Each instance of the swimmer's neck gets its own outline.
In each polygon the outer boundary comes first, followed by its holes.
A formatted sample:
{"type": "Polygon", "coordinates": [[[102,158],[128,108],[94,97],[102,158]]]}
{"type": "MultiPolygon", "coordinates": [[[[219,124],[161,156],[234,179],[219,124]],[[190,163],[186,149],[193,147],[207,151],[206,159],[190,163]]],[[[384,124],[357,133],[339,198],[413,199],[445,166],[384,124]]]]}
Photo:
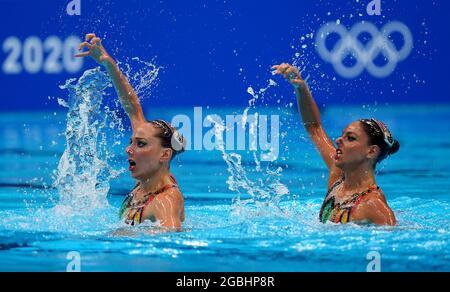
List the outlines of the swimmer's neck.
{"type": "Polygon", "coordinates": [[[344,190],[351,191],[356,191],[370,187],[376,183],[375,178],[374,171],[366,166],[362,165],[362,166],[348,170],[344,170],[344,181],[343,186],[344,190]]]}
{"type": "Polygon", "coordinates": [[[145,193],[156,192],[162,188],[166,185],[170,183],[170,173],[169,169],[160,169],[159,171],[144,179],[139,180],[141,187],[140,187],[144,194],[145,193]]]}

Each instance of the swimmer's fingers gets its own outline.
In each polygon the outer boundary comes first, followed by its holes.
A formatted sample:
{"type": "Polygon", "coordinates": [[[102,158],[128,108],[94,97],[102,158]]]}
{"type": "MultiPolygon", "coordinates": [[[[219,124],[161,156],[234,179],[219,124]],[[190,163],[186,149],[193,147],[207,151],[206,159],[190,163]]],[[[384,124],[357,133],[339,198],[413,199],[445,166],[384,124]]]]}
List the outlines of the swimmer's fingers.
{"type": "Polygon", "coordinates": [[[80,51],[84,48],[88,48],[90,51],[93,47],[93,45],[91,45],[91,44],[87,42],[82,42],[84,43],[81,43],[78,50],[80,51]]]}
{"type": "Polygon", "coordinates": [[[106,51],[104,47],[102,46],[101,39],[94,34],[90,33],[85,36],[85,41],[79,45],[79,50],[81,51],[87,47],[88,51],[81,52],[75,55],[75,57],[85,57],[90,56],[98,63],[104,65],[107,63],[111,63],[114,61],[109,55],[106,51]]]}
{"type": "Polygon", "coordinates": [[[85,42],[86,40],[87,42],[96,37],[97,36],[93,33],[88,33],[90,34],[86,34],[85,38],[85,42]]]}
{"type": "Polygon", "coordinates": [[[275,69],[275,72],[276,74],[280,74],[281,72],[281,68],[282,64],[278,65],[275,65],[271,67],[274,71],[275,69]]]}
{"type": "Polygon", "coordinates": [[[85,57],[90,55],[90,52],[83,52],[85,53],[80,53],[75,55],[75,57],[79,58],[80,57],[85,57]]]}
{"type": "Polygon", "coordinates": [[[305,84],[304,80],[302,80],[300,72],[298,68],[289,64],[285,63],[282,64],[273,66],[272,67],[275,71],[272,73],[282,75],[296,88],[300,88],[301,87],[305,84]]]}
{"type": "Polygon", "coordinates": [[[280,66],[281,65],[275,65],[270,68],[275,71],[272,71],[273,76],[274,75],[279,74],[281,74],[279,70],[280,66]]]}
{"type": "Polygon", "coordinates": [[[97,37],[94,37],[91,42],[92,46],[93,45],[101,46],[101,39],[97,37]]]}
{"type": "Polygon", "coordinates": [[[90,51],[83,52],[75,55],[75,57],[85,57],[90,55],[91,53],[92,48],[93,46],[87,42],[82,42],[84,43],[81,43],[79,47],[79,51],[80,51],[84,48],[88,48],[89,50],[90,51]]]}
{"type": "Polygon", "coordinates": [[[282,64],[273,66],[273,67],[271,68],[276,70],[275,73],[278,74],[284,74],[284,72],[288,69],[290,65],[286,63],[284,63],[282,64]]]}
{"type": "Polygon", "coordinates": [[[300,78],[300,74],[298,69],[296,67],[290,66],[285,70],[283,74],[285,78],[289,79],[287,80],[291,80],[295,79],[300,78]]]}
{"type": "Polygon", "coordinates": [[[284,74],[285,71],[291,67],[292,66],[286,63],[284,63],[280,65],[278,70],[279,70],[281,74],[284,74]]]}

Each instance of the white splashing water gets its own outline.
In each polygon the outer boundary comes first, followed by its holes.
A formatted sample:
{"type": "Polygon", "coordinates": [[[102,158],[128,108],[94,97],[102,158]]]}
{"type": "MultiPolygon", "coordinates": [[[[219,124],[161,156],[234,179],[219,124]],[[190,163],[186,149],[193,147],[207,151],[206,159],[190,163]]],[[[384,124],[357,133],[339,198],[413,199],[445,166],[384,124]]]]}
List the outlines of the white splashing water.
{"type": "MultiPolygon", "coordinates": [[[[279,203],[282,198],[290,194],[289,189],[280,181],[283,169],[279,166],[273,171],[270,164],[264,169],[257,157],[256,150],[253,151],[254,169],[249,169],[249,171],[257,173],[257,178],[253,179],[249,178],[249,174],[242,164],[242,156],[236,153],[226,153],[223,134],[226,129],[221,121],[217,121],[212,117],[208,117],[209,121],[214,125],[217,149],[222,153],[222,157],[227,165],[227,169],[229,176],[227,180],[228,188],[232,191],[237,193],[238,195],[234,200],[232,208],[233,217],[241,218],[273,214],[273,210],[280,211],[279,207],[279,203]],[[241,194],[248,194],[251,198],[245,200],[241,199],[241,194]]],[[[257,101],[264,98],[265,92],[270,88],[278,84],[270,79],[268,85],[256,92],[251,86],[247,91],[252,97],[249,101],[249,106],[245,108],[242,117],[242,124],[244,128],[246,126],[249,111],[254,108],[257,101]]],[[[254,135],[258,125],[258,119],[256,118],[249,124],[250,135],[254,135]]],[[[250,149],[256,149],[256,147],[250,147],[250,149]]],[[[256,111],[255,115],[257,118],[258,114],[256,111]]]]}
{"type": "Polygon", "coordinates": [[[103,91],[109,84],[108,78],[99,69],[87,70],[78,81],[76,85],[71,84],[77,79],[68,80],[61,88],[69,90],[69,98],[68,102],[62,102],[59,99],[61,105],[69,108],[67,116],[66,139],[66,148],[58,166],[57,175],[54,185],[57,188],[60,195],[60,204],[66,206],[71,206],[77,209],[94,208],[100,205],[107,204],[105,199],[107,191],[104,184],[99,176],[100,171],[106,167],[105,163],[97,157],[97,149],[98,129],[101,123],[99,113],[102,100],[103,91]]]}
{"type": "Polygon", "coordinates": [[[155,86],[159,72],[163,67],[157,67],[154,63],[153,65],[154,59],[150,62],[144,61],[137,57],[133,57],[124,64],[125,68],[124,73],[130,83],[134,89],[137,95],[141,98],[151,96],[152,90],[155,86]]]}
{"type": "Polygon", "coordinates": [[[68,91],[69,95],[67,102],[59,98],[60,105],[68,107],[66,133],[66,148],[60,160],[55,174],[53,186],[57,188],[59,195],[58,209],[67,211],[82,212],[109,206],[106,197],[109,190],[109,181],[120,174],[120,171],[114,169],[107,163],[115,157],[107,141],[106,127],[112,128],[119,137],[122,124],[107,106],[102,107],[102,99],[105,89],[112,85],[107,75],[98,68],[85,71],[78,81],[74,79],[70,79],[60,88],[68,91]]]}

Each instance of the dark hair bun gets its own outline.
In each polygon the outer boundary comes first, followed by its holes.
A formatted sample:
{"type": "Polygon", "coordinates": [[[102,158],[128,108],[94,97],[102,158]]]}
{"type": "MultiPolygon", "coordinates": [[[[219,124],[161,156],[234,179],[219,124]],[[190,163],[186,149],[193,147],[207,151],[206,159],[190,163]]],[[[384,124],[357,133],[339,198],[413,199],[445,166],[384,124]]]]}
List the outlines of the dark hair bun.
{"type": "Polygon", "coordinates": [[[400,143],[396,140],[394,140],[394,142],[392,146],[389,150],[388,155],[392,155],[399,151],[400,147],[400,143]]]}

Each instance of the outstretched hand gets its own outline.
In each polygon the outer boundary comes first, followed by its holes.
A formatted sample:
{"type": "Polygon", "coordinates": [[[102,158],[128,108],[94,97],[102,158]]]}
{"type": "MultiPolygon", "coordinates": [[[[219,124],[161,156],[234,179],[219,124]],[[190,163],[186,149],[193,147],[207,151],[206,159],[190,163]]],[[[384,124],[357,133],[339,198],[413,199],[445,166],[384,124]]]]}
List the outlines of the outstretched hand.
{"type": "Polygon", "coordinates": [[[84,48],[88,48],[88,51],[79,53],[74,56],[76,57],[82,57],[91,56],[98,64],[105,65],[108,63],[113,62],[113,60],[109,54],[107,52],[101,43],[101,39],[97,37],[94,33],[88,33],[85,38],[85,42],[81,43],[79,47],[79,51],[80,51],[84,48]]]}
{"type": "Polygon", "coordinates": [[[305,85],[305,81],[303,80],[299,71],[298,68],[286,63],[281,63],[283,64],[271,66],[273,70],[274,68],[274,74],[277,74],[282,75],[296,88],[302,87],[305,85]]]}

